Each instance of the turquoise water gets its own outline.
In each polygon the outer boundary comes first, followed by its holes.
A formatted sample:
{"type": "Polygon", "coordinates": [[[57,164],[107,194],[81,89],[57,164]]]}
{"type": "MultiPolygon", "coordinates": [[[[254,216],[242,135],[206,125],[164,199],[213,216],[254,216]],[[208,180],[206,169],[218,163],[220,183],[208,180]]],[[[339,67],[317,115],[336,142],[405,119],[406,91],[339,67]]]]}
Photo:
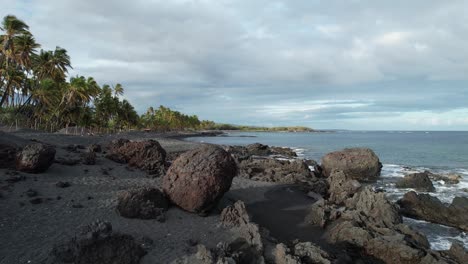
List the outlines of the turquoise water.
{"type": "MultiPolygon", "coordinates": [[[[455,196],[468,196],[468,145],[468,132],[426,132],[372,131],[341,131],[328,133],[299,133],[237,132],[229,133],[225,136],[188,138],[189,141],[202,142],[226,145],[246,145],[258,142],[272,146],[289,147],[295,149],[301,158],[313,159],[319,161],[326,153],[348,147],[368,147],[375,151],[383,164],[382,175],[375,185],[385,189],[389,198],[395,202],[411,189],[401,189],[395,188],[395,182],[408,173],[419,172],[426,170],[441,174],[455,173],[460,175],[464,178],[459,184],[453,185],[446,184],[442,181],[433,183],[436,189],[436,193],[430,193],[446,203],[451,203],[455,196]]],[[[441,250],[449,248],[451,243],[455,238],[468,246],[468,235],[453,228],[405,218],[406,222],[426,234],[433,248],[441,250]]]]}

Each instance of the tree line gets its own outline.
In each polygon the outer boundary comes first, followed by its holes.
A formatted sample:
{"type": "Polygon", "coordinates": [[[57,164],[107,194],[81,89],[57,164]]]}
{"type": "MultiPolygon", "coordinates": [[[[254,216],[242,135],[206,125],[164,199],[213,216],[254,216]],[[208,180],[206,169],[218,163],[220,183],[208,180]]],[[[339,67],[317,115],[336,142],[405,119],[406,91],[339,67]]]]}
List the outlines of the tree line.
{"type": "Polygon", "coordinates": [[[271,128],[240,126],[225,124],[218,124],[212,121],[201,120],[195,115],[187,115],[162,106],[156,109],[151,107],[143,114],[139,116],[130,102],[122,98],[125,88],[120,84],[111,85],[105,84],[100,86],[93,77],[78,76],[68,77],[68,71],[72,69],[70,56],[65,48],[57,47],[53,50],[44,50],[36,41],[27,24],[13,15],[7,15],[2,19],[0,31],[0,125],[39,129],[54,132],[64,128],[73,127],[85,128],[94,132],[114,132],[120,130],[140,129],[161,130],[225,130],[262,131],[308,131],[310,128],[298,127],[271,128]]]}
{"type": "Polygon", "coordinates": [[[202,123],[197,116],[189,116],[162,106],[155,110],[151,108],[140,117],[130,103],[122,97],[125,88],[120,84],[111,85],[105,84],[100,87],[93,77],[77,76],[68,78],[68,71],[72,69],[70,57],[65,49],[58,47],[53,50],[40,49],[41,45],[37,43],[27,24],[13,15],[8,15],[3,18],[0,29],[0,96],[0,122],[5,125],[18,124],[23,127],[56,131],[62,128],[73,126],[91,128],[101,132],[122,129],[143,128],[164,130],[181,129],[200,129],[202,123]]]}

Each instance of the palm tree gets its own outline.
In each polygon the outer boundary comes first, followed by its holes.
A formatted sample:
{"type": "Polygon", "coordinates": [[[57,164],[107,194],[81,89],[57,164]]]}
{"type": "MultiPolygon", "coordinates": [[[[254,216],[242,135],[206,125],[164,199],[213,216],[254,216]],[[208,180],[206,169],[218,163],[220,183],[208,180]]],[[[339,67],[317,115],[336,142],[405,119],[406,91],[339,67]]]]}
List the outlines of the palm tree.
{"type": "Polygon", "coordinates": [[[56,47],[55,51],[47,51],[41,50],[38,55],[34,56],[34,67],[33,69],[38,79],[41,80],[48,78],[55,80],[57,82],[61,82],[65,81],[66,74],[68,73],[68,68],[72,68],[71,65],[70,58],[65,49],[58,47],[56,47]]]}
{"type": "Polygon", "coordinates": [[[24,62],[23,60],[17,61],[17,53],[15,48],[18,37],[30,34],[28,30],[29,29],[28,25],[21,20],[12,15],[6,15],[1,24],[0,30],[4,32],[4,34],[0,35],[1,42],[0,57],[0,68],[2,69],[0,72],[0,85],[1,83],[3,92],[2,97],[0,101],[0,107],[2,107],[9,97],[14,94],[14,89],[11,88],[13,78],[7,76],[11,73],[17,75],[15,71],[20,70],[17,68],[22,66],[19,62],[24,62]]]}
{"type": "Polygon", "coordinates": [[[123,86],[119,83],[115,85],[114,90],[114,96],[116,97],[120,96],[124,94],[124,90],[123,86]]]}

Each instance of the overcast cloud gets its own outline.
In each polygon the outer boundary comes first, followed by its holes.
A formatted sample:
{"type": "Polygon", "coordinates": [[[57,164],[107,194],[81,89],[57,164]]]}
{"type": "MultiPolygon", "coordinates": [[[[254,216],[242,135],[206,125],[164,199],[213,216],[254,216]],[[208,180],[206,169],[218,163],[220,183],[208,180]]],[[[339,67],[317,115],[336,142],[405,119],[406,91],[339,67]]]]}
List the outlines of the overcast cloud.
{"type": "Polygon", "coordinates": [[[319,128],[371,129],[468,130],[468,1],[415,0],[411,1],[378,1],[372,0],[326,1],[304,0],[300,1],[246,0],[97,1],[93,0],[0,0],[0,15],[13,14],[26,21],[39,42],[48,50],[60,46],[66,48],[72,57],[73,75],[93,76],[100,84],[121,82],[126,89],[126,96],[141,114],[148,107],[162,104],[186,113],[197,114],[200,118],[229,123],[257,125],[303,125],[319,128]]]}

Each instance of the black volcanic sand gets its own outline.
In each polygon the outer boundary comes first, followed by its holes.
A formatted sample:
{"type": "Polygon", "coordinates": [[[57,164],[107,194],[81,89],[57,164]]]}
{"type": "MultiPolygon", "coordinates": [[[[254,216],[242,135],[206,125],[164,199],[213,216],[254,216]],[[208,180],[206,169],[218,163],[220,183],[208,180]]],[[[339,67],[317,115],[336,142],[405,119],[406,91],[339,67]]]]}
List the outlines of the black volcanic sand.
{"type": "MultiPolygon", "coordinates": [[[[43,263],[55,244],[70,240],[77,231],[79,226],[86,225],[98,219],[111,222],[114,230],[131,235],[138,239],[145,237],[149,238],[154,242],[140,263],[169,263],[176,258],[194,251],[196,242],[215,248],[220,241],[230,242],[233,238],[231,232],[221,227],[219,219],[219,209],[206,217],[191,214],[174,207],[167,212],[165,221],[129,219],[121,217],[116,213],[115,208],[119,191],[137,187],[161,185],[161,178],[150,178],[143,172],[109,160],[98,154],[96,165],[82,165],[68,166],[54,163],[47,172],[40,174],[19,173],[17,176],[25,179],[14,183],[7,182],[14,172],[0,168],[0,264],[43,263]],[[71,185],[65,189],[56,186],[57,182],[67,182],[71,185]],[[27,194],[37,193],[33,198],[27,194]]],[[[287,243],[295,239],[314,242],[335,255],[340,255],[344,248],[329,247],[322,238],[323,232],[320,228],[306,227],[303,222],[307,207],[316,201],[301,192],[298,187],[253,181],[241,178],[235,178],[230,191],[224,197],[224,201],[243,200],[246,204],[254,222],[270,230],[271,234],[280,241],[287,243]]],[[[174,139],[178,135],[136,132],[104,136],[75,136],[27,131],[8,134],[0,134],[3,140],[14,140],[20,145],[28,144],[33,139],[54,145],[57,151],[56,158],[78,158],[80,154],[65,150],[65,146],[72,144],[80,144],[85,146],[95,143],[103,144],[113,139],[126,138],[134,140],[155,139],[170,153],[193,149],[201,144],[174,139]]]]}
{"type": "Polygon", "coordinates": [[[309,208],[316,200],[308,196],[301,190],[300,186],[292,185],[277,185],[275,186],[246,188],[229,192],[226,196],[232,201],[243,198],[252,221],[269,230],[271,235],[279,241],[288,245],[297,240],[304,242],[308,241],[316,244],[329,253],[337,258],[337,263],[347,263],[354,262],[358,260],[362,263],[380,263],[382,262],[370,257],[361,259],[360,252],[348,245],[332,245],[327,242],[324,237],[325,230],[317,226],[305,225],[304,220],[309,208]],[[347,256],[352,256],[353,260],[347,259],[347,256]],[[252,196],[251,193],[256,193],[256,196],[252,196]],[[247,197],[254,199],[246,200],[247,197]]]}

